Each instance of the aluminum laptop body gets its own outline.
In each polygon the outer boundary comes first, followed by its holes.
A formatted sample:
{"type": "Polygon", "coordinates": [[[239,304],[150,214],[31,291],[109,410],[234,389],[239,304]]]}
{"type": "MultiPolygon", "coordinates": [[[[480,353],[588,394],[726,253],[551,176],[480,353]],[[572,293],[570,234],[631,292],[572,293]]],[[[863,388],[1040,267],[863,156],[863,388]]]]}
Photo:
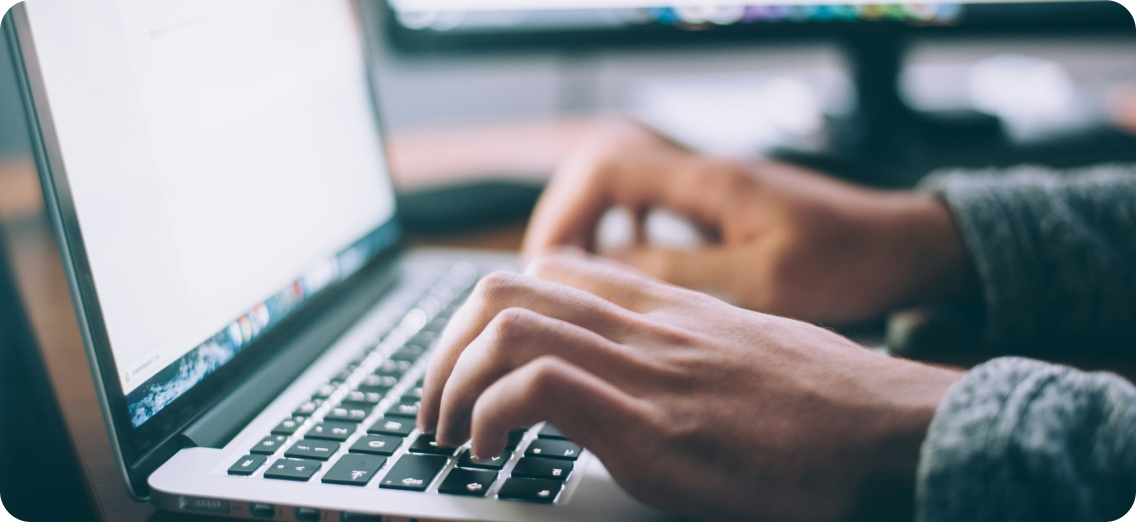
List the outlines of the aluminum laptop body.
{"type": "Polygon", "coordinates": [[[346,449],[387,440],[371,433],[407,402],[425,368],[431,337],[481,274],[517,268],[514,255],[446,250],[405,251],[373,101],[374,77],[366,66],[372,4],[333,0],[27,0],[4,19],[31,121],[37,162],[118,469],[131,495],[166,510],[242,518],[296,521],[559,520],[667,520],[673,518],[629,498],[592,454],[582,449],[554,489],[538,491],[535,502],[506,500],[503,488],[518,461],[549,433],[539,425],[524,432],[493,478],[464,495],[439,493],[445,479],[463,465],[458,452],[431,459],[443,470],[421,484],[406,478],[409,490],[382,486],[401,459],[411,459],[418,431],[410,432],[376,469],[346,472],[347,485],[327,480],[347,458],[374,463],[381,460],[346,449]],[[378,403],[351,424],[331,420],[354,397],[378,403]],[[275,480],[291,463],[315,462],[318,469],[303,480],[275,480]],[[358,391],[393,364],[399,373],[376,395],[358,391]],[[336,455],[322,461],[284,456],[322,448],[336,455]],[[316,441],[316,430],[345,429],[341,442],[316,441]],[[424,356],[398,358],[412,348],[426,350],[424,356]]]}

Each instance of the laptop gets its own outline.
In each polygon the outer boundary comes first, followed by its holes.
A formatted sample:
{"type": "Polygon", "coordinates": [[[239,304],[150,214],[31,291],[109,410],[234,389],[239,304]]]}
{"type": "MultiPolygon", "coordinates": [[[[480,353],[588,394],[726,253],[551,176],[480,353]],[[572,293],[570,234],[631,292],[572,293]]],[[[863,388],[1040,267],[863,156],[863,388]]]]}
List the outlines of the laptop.
{"type": "Polygon", "coordinates": [[[440,331],[482,276],[494,270],[516,270],[516,256],[487,252],[405,249],[372,91],[383,83],[366,66],[373,4],[342,0],[29,0],[13,9],[5,23],[32,120],[37,160],[118,469],[132,495],[166,510],[249,519],[312,522],[467,520],[505,521],[666,520],[672,517],[639,503],[622,491],[594,456],[545,423],[513,431],[505,453],[477,461],[466,448],[441,448],[414,428],[425,366],[440,331]]]}

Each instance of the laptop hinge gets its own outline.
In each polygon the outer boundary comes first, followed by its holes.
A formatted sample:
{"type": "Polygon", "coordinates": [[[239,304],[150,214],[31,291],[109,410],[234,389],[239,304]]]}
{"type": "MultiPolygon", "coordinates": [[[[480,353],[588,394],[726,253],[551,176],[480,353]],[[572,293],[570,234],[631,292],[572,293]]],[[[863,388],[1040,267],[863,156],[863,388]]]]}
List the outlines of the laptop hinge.
{"type": "Polygon", "coordinates": [[[361,281],[338,302],[326,309],[287,341],[281,344],[278,355],[267,362],[221,400],[184,429],[181,434],[186,446],[221,448],[231,440],[283,391],[314,361],[382,298],[398,281],[398,263],[394,262],[361,281]]]}

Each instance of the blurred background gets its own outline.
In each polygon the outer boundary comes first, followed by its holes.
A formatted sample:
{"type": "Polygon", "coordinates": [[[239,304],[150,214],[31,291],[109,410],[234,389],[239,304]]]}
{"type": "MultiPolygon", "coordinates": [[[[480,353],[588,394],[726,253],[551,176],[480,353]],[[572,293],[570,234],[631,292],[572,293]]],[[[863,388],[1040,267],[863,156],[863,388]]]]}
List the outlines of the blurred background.
{"type": "MultiPolygon", "coordinates": [[[[906,187],[938,167],[1039,163],[1061,166],[1136,160],[1136,24],[1122,5],[1107,1],[1011,3],[744,5],[735,2],[684,8],[664,7],[640,0],[360,0],[359,15],[369,30],[370,53],[403,217],[410,230],[428,244],[516,249],[531,207],[559,161],[597,121],[615,114],[634,118],[697,150],[736,157],[772,156],[807,165],[868,185],[906,187]]],[[[0,285],[0,329],[3,396],[41,396],[18,404],[59,404],[70,426],[102,426],[85,360],[74,356],[81,344],[59,258],[43,204],[8,42],[0,38],[0,260],[9,260],[16,284],[0,285]]],[[[114,494],[95,494],[105,519],[145,518],[146,508],[125,498],[114,474],[105,437],[99,429],[73,431],[74,448],[93,477],[114,494]]],[[[62,447],[48,436],[0,429],[5,468],[39,447],[62,447]]],[[[0,484],[4,491],[21,486],[27,509],[52,503],[36,496],[54,476],[20,477],[19,484],[0,484]]],[[[56,426],[63,422],[55,410],[34,407],[3,426],[56,426]]],[[[58,519],[84,520],[87,507],[58,502],[58,519]]],[[[72,456],[56,452],[60,460],[40,470],[70,470],[72,456]]],[[[66,486],[77,500],[87,498],[77,481],[66,486]]],[[[927,336],[958,342],[940,330],[927,336]]],[[[62,429],[43,429],[62,438],[62,429]]]]}
{"type": "MultiPolygon", "coordinates": [[[[373,57],[383,115],[391,137],[438,129],[457,129],[511,122],[544,121],[615,112],[634,114],[698,148],[729,154],[755,154],[786,141],[799,146],[818,130],[824,116],[853,111],[856,97],[849,50],[866,38],[882,40],[858,52],[884,55],[900,41],[906,50],[900,75],[900,92],[911,105],[923,109],[973,109],[999,115],[1014,138],[1032,138],[1079,130],[1121,116],[1116,99],[1136,77],[1132,18],[1114,2],[836,6],[547,9],[556,2],[530,1],[534,9],[502,9],[493,5],[524,6],[526,2],[463,1],[464,11],[448,10],[444,1],[364,1],[362,14],[376,28],[373,57]]],[[[26,155],[29,147],[5,41],[0,46],[0,157],[26,155]]]]}

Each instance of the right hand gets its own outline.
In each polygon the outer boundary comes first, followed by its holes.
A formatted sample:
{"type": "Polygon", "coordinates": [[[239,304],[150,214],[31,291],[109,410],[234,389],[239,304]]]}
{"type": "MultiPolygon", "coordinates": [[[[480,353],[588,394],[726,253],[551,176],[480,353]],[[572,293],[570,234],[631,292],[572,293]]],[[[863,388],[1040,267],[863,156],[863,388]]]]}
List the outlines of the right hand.
{"type": "Polygon", "coordinates": [[[897,307],[935,298],[970,287],[974,272],[947,207],[928,193],[870,191],[793,166],[769,161],[746,162],[700,156],[632,123],[618,123],[597,134],[561,166],[537,206],[525,238],[524,251],[528,259],[550,246],[569,245],[592,250],[596,226],[609,207],[623,206],[639,217],[653,207],[663,207],[690,218],[717,239],[712,245],[692,250],[662,248],[640,243],[612,255],[616,258],[670,283],[714,294],[757,311],[825,323],[847,323],[871,319],[897,307]]]}

